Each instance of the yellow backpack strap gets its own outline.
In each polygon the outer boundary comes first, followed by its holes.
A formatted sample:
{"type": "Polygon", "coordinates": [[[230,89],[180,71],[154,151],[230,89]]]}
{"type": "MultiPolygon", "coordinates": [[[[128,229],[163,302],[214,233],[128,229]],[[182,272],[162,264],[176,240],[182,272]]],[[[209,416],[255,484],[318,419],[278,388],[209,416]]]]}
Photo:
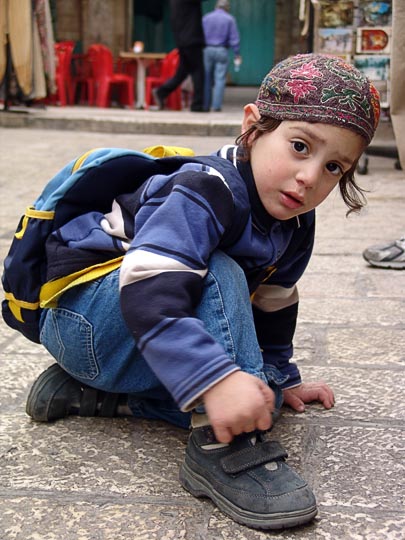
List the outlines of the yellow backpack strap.
{"type": "Polygon", "coordinates": [[[21,240],[24,235],[27,228],[29,222],[29,218],[32,218],[44,220],[52,220],[54,217],[54,211],[38,211],[32,206],[29,207],[27,207],[21,224],[21,229],[15,233],[15,238],[21,240]]]}
{"type": "Polygon", "coordinates": [[[40,294],[40,308],[51,308],[56,307],[58,298],[65,292],[74,287],[97,279],[107,274],[120,267],[123,257],[122,255],[120,257],[98,264],[86,268],[71,274],[46,283],[41,287],[40,294]]]}
{"type": "Polygon", "coordinates": [[[172,146],[156,145],[158,146],[153,146],[145,148],[143,152],[151,155],[156,158],[171,157],[179,155],[184,156],[194,156],[195,154],[193,150],[189,148],[183,147],[172,146]]]}
{"type": "Polygon", "coordinates": [[[82,165],[88,156],[96,150],[97,150],[97,147],[86,152],[79,157],[75,162],[72,169],[72,173],[76,172],[82,165]]]}
{"type": "Polygon", "coordinates": [[[11,292],[5,292],[5,299],[7,300],[9,308],[16,320],[20,322],[25,322],[22,316],[21,309],[31,310],[33,311],[37,310],[40,306],[39,302],[30,302],[18,300],[11,292]]]}

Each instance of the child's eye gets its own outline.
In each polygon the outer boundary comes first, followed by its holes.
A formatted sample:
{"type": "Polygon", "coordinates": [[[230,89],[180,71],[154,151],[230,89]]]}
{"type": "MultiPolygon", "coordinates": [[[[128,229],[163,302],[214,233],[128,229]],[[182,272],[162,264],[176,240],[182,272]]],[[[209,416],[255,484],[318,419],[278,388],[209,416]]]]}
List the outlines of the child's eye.
{"type": "Polygon", "coordinates": [[[292,144],[294,150],[299,153],[306,153],[308,152],[308,148],[306,144],[301,141],[293,141],[292,144]]]}
{"type": "Polygon", "coordinates": [[[327,170],[333,174],[334,175],[338,175],[342,176],[343,175],[343,171],[340,165],[336,164],[338,163],[331,162],[326,165],[327,170]]]}

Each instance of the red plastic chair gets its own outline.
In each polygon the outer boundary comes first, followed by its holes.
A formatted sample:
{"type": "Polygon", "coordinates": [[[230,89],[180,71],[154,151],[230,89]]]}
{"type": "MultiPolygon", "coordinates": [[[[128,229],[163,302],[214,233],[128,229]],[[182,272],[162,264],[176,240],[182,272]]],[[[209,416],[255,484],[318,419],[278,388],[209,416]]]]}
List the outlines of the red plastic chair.
{"type": "MultiPolygon", "coordinates": [[[[158,87],[175,74],[179,63],[179,56],[178,49],[174,49],[168,53],[161,63],[161,72],[159,76],[147,76],[145,80],[145,108],[148,109],[154,100],[153,101],[152,89],[158,87]]],[[[166,107],[175,110],[182,110],[182,100],[181,87],[179,86],[166,98],[166,107]]]]}
{"type": "Polygon", "coordinates": [[[111,100],[112,89],[115,85],[118,89],[118,99],[120,104],[132,108],[134,104],[134,78],[129,75],[121,73],[115,73],[113,66],[113,55],[109,48],[101,44],[94,44],[89,47],[88,53],[95,89],[95,105],[99,107],[109,107],[111,100]]]}
{"type": "Polygon", "coordinates": [[[136,81],[137,73],[137,67],[135,62],[129,61],[126,59],[118,58],[116,68],[116,72],[118,73],[122,73],[128,75],[129,75],[134,78],[134,81],[136,81]]]}
{"type": "Polygon", "coordinates": [[[73,104],[72,84],[71,73],[71,64],[73,52],[75,45],[74,41],[56,42],[54,47],[56,60],[56,70],[55,74],[56,90],[56,94],[50,96],[49,101],[52,103],[58,104],[61,106],[65,106],[69,104],[73,104]]]}
{"type": "Polygon", "coordinates": [[[72,68],[71,87],[72,87],[71,91],[74,103],[88,103],[89,106],[94,105],[95,83],[94,78],[92,77],[90,60],[87,54],[73,54],[72,61],[72,68]],[[79,92],[78,96],[75,95],[79,92]]]}

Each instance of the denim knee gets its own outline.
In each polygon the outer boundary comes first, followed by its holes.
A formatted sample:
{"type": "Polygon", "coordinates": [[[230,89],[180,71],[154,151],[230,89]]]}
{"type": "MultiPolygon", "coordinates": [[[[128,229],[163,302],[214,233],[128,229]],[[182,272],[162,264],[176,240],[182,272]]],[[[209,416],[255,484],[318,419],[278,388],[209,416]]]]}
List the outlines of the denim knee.
{"type": "Polygon", "coordinates": [[[279,370],[275,367],[268,364],[264,364],[263,369],[266,381],[270,388],[274,391],[275,395],[275,408],[280,409],[283,403],[283,397],[282,386],[287,380],[289,376],[283,376],[279,370]]]}

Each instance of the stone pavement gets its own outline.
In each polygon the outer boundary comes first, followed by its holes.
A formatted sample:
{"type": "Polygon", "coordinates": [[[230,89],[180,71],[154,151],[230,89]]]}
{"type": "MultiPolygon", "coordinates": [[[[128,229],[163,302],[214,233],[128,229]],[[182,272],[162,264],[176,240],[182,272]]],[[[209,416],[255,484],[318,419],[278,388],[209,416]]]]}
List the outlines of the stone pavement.
{"type": "MultiPolygon", "coordinates": [[[[394,540],[405,539],[404,482],[404,401],[405,272],[369,268],[360,256],[363,249],[371,243],[388,240],[404,232],[405,173],[393,168],[393,160],[370,156],[369,174],[358,179],[369,192],[369,205],[361,215],[345,219],[345,207],[336,193],[318,210],[318,229],[313,258],[300,284],[301,305],[294,354],[306,380],[326,379],[334,387],[337,405],[329,412],[314,404],[301,415],[286,409],[273,434],[289,450],[289,462],[313,485],[319,504],[319,516],[310,526],[274,533],[254,530],[238,525],[221,514],[209,501],[192,497],[179,486],[177,478],[188,434],[161,422],[136,421],[131,419],[70,418],[50,424],[35,424],[24,414],[26,395],[34,378],[53,361],[39,345],[32,344],[0,322],[0,540],[188,540],[341,539],[394,540]]],[[[232,140],[222,131],[219,137],[164,131],[159,135],[128,134],[105,133],[81,131],[86,125],[76,108],[65,111],[66,122],[77,114],[80,123],[69,125],[77,129],[0,128],[0,191],[1,197],[0,258],[3,259],[23,208],[32,203],[47,179],[72,158],[95,146],[143,147],[158,143],[191,146],[199,153],[207,153],[232,140]]],[[[169,115],[180,119],[179,114],[135,111],[146,119],[145,124],[154,121],[152,115],[169,115]]],[[[85,115],[107,118],[127,111],[89,111],[85,115]]],[[[230,114],[230,109],[222,114],[238,126],[240,107],[230,114]]],[[[182,124],[196,116],[184,111],[181,117],[182,124]]],[[[211,122],[212,115],[197,115],[211,122]]],[[[55,111],[43,111],[42,117],[55,111]]]]}

